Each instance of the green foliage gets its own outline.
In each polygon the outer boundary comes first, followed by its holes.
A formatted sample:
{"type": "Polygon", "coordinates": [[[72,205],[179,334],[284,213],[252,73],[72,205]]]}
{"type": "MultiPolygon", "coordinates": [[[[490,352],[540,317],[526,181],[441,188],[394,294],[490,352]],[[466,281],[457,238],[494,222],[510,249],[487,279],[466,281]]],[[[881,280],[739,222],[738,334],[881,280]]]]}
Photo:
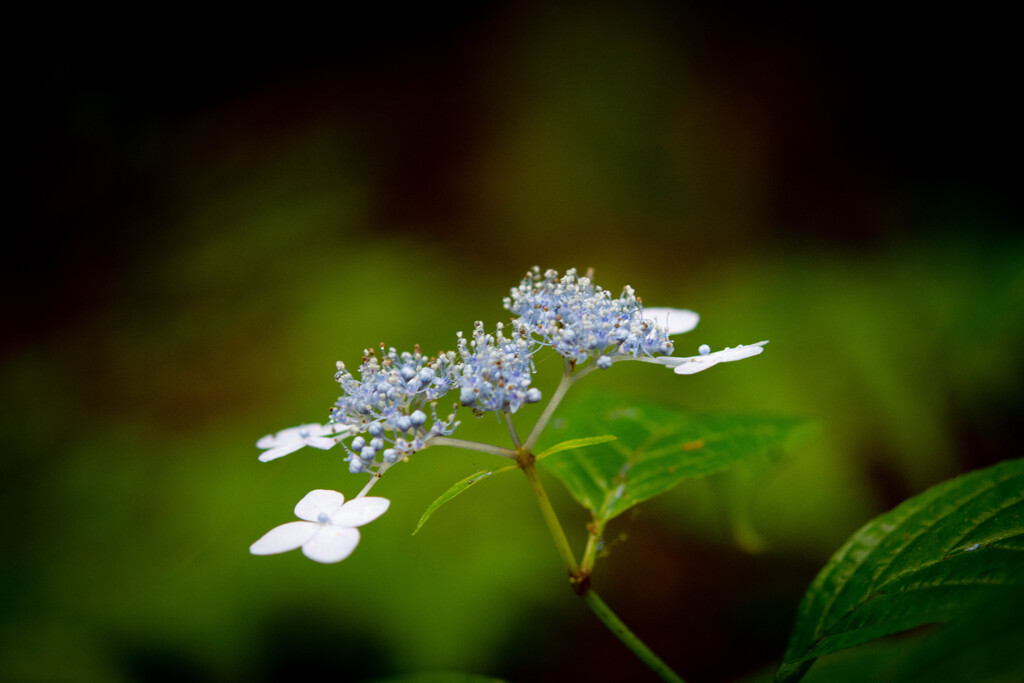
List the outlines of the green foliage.
{"type": "Polygon", "coordinates": [[[613,441],[618,438],[613,435],[603,435],[599,436],[585,437],[563,441],[548,448],[536,455],[536,461],[540,461],[555,453],[613,441]]]}
{"type": "Polygon", "coordinates": [[[698,415],[667,406],[627,398],[593,395],[571,404],[563,413],[565,436],[610,431],[619,438],[594,449],[553,453],[543,464],[562,481],[575,499],[590,511],[598,522],[604,523],[637,504],[672,489],[685,479],[715,473],[758,458],[783,444],[801,422],[786,418],[728,415],[698,415]]]}
{"type": "Polygon", "coordinates": [[[800,606],[794,631],[782,664],[776,675],[776,681],[798,681],[817,657],[925,624],[954,620],[980,603],[998,601],[1024,578],[1024,459],[1008,461],[937,485],[869,522],[836,552],[811,585],[800,606]]]}
{"type": "MultiPolygon", "coordinates": [[[[518,469],[518,465],[511,465],[496,470],[484,471],[479,471],[457,482],[444,493],[430,504],[421,517],[413,532],[414,536],[437,509],[483,479],[493,474],[499,474],[518,469]]],[[[535,457],[539,461],[554,453],[575,449],[607,442],[615,439],[615,436],[606,435],[566,440],[547,449],[535,457]]]]}
{"type": "Polygon", "coordinates": [[[483,479],[497,472],[509,471],[517,468],[514,466],[510,466],[494,471],[479,471],[457,482],[429,505],[419,520],[413,532],[414,536],[437,509],[483,479]]]}

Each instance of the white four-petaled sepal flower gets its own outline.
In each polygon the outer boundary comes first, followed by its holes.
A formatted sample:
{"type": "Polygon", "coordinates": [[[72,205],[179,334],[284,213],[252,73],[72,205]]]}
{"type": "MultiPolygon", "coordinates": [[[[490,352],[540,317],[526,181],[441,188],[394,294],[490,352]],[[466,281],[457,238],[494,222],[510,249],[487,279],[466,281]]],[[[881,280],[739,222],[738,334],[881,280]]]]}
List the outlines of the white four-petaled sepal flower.
{"type": "Polygon", "coordinates": [[[295,515],[304,521],[289,522],[271,530],[250,546],[250,553],[257,555],[266,555],[287,552],[301,547],[304,555],[312,560],[323,563],[335,563],[347,558],[359,543],[360,533],[356,528],[377,519],[389,508],[390,500],[380,497],[360,497],[345,503],[343,494],[330,490],[314,490],[307,494],[295,507],[295,515]]]}
{"type": "Polygon", "coordinates": [[[699,314],[690,310],[659,307],[643,307],[643,319],[653,321],[667,330],[668,335],[680,334],[693,330],[699,322],[699,314]]]}
{"type": "Polygon", "coordinates": [[[268,434],[258,440],[256,444],[257,448],[265,449],[258,459],[265,462],[278,458],[293,452],[307,445],[324,450],[329,449],[336,444],[336,440],[328,437],[341,435],[350,431],[350,427],[343,425],[335,425],[306,424],[282,430],[274,434],[268,434]]]}
{"type": "Polygon", "coordinates": [[[769,342],[766,340],[748,345],[741,345],[734,348],[728,348],[712,353],[707,345],[702,345],[699,349],[699,355],[691,357],[674,357],[670,356],[657,358],[653,361],[673,368],[676,374],[685,375],[693,374],[711,367],[719,363],[734,361],[758,355],[763,351],[763,346],[769,342]]]}

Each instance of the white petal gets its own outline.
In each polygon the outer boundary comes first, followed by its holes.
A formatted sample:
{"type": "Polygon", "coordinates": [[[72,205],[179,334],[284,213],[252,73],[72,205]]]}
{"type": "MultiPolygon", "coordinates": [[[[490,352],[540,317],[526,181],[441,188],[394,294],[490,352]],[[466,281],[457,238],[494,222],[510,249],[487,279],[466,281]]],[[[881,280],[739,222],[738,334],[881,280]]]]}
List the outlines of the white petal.
{"type": "Polygon", "coordinates": [[[262,449],[268,449],[274,447],[275,443],[275,436],[272,434],[267,434],[259,439],[256,443],[256,447],[262,449]]]}
{"type": "Polygon", "coordinates": [[[653,320],[659,325],[666,328],[669,335],[681,334],[693,330],[699,322],[699,314],[691,310],[657,307],[644,307],[643,312],[644,320],[653,320]]]}
{"type": "Polygon", "coordinates": [[[295,440],[301,439],[300,432],[303,426],[297,426],[284,429],[279,431],[274,434],[273,439],[275,445],[279,445],[283,443],[288,443],[295,440]]]}
{"type": "Polygon", "coordinates": [[[309,423],[283,430],[275,435],[278,443],[285,442],[289,442],[293,440],[300,440],[312,436],[320,436],[325,433],[329,433],[329,430],[325,431],[325,428],[318,423],[309,423]]]}
{"type": "Polygon", "coordinates": [[[271,530],[250,546],[250,553],[257,555],[266,555],[286,552],[298,548],[308,541],[316,534],[318,525],[310,522],[289,522],[271,530]]]}
{"type": "Polygon", "coordinates": [[[757,355],[763,351],[763,346],[768,340],[749,345],[741,345],[734,348],[729,348],[715,352],[681,359],[680,363],[675,366],[674,373],[682,375],[693,374],[711,367],[721,362],[727,362],[739,360],[757,355]]]}
{"type": "Polygon", "coordinates": [[[390,503],[388,499],[380,497],[364,497],[354,499],[345,504],[334,514],[330,516],[332,524],[345,527],[355,527],[364,525],[378,518],[389,508],[390,503]]]}
{"type": "Polygon", "coordinates": [[[337,442],[333,439],[324,437],[316,436],[314,437],[308,437],[304,440],[304,444],[310,446],[323,450],[327,450],[335,446],[337,442]]]}
{"type": "Polygon", "coordinates": [[[694,374],[701,371],[709,368],[721,362],[721,359],[712,358],[713,354],[705,356],[700,356],[684,359],[684,362],[676,366],[674,370],[675,374],[684,375],[694,374]]]}
{"type": "Polygon", "coordinates": [[[302,551],[305,556],[315,561],[323,563],[332,563],[341,561],[348,557],[359,543],[360,537],[358,530],[346,527],[326,526],[321,525],[312,539],[303,544],[302,551]]]}
{"type": "Polygon", "coordinates": [[[267,462],[291,453],[300,449],[305,445],[301,440],[291,442],[266,451],[259,455],[258,459],[262,462],[267,462]]]}
{"type": "Polygon", "coordinates": [[[709,355],[717,355],[720,362],[733,361],[751,357],[759,354],[764,350],[762,346],[768,342],[768,340],[748,345],[741,345],[734,348],[722,350],[709,355]]]}
{"type": "Polygon", "coordinates": [[[344,503],[344,495],[335,491],[318,489],[310,492],[297,504],[294,511],[298,518],[314,522],[318,521],[320,513],[325,513],[330,517],[340,509],[344,503]]]}

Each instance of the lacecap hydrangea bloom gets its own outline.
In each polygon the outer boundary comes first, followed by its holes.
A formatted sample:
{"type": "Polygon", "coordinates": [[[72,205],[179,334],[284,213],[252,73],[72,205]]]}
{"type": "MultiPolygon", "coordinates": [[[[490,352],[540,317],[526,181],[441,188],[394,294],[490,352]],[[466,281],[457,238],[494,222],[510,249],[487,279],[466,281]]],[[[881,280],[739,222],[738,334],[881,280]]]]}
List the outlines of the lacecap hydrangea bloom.
{"type": "Polygon", "coordinates": [[[457,349],[428,357],[417,347],[411,353],[381,346],[380,359],[373,350],[365,350],[356,379],[339,360],[335,377],[343,391],[331,411],[328,425],[306,424],[263,437],[256,445],[266,450],[259,459],[269,461],[309,445],[326,450],[341,442],[351,473],[374,473],[426,447],[433,437],[450,436],[458,425],[453,412],[442,418],[437,413],[438,400],[453,388],[459,388],[459,403],[479,415],[488,412],[517,412],[524,404],[540,402],[542,395],[532,384],[535,353],[548,346],[575,368],[589,361],[602,370],[621,360],[637,360],[670,366],[678,374],[692,374],[721,363],[760,354],[765,341],[712,353],[704,344],[696,357],[674,357],[671,336],[691,331],[699,323],[699,315],[691,310],[644,306],[629,285],[617,297],[593,283],[591,271],[581,277],[574,268],[562,274],[534,266],[504,300],[505,308],[517,316],[508,327],[499,323],[494,334],[487,334],[481,321],[476,323],[471,338],[457,334],[457,349]]]}
{"type": "MultiPolygon", "coordinates": [[[[701,345],[696,356],[677,357],[671,336],[694,330],[700,319],[697,313],[684,309],[645,307],[629,285],[617,297],[593,283],[591,271],[581,277],[575,269],[560,273],[533,267],[504,300],[505,308],[516,316],[509,324],[497,324],[493,335],[478,321],[470,337],[456,335],[456,349],[426,357],[417,346],[409,353],[380,345],[380,353],[365,349],[356,377],[339,361],[335,377],[343,392],[331,408],[328,424],[305,424],[262,437],[256,445],[264,451],[258,459],[267,462],[307,446],[325,450],[341,445],[350,472],[372,475],[357,498],[345,504],[340,492],[313,490],[295,509],[302,521],[277,527],[251,546],[254,554],[268,554],[301,547],[306,555],[321,562],[339,561],[348,555],[360,538],[355,528],[387,510],[387,500],[365,496],[387,468],[435,442],[514,458],[516,451],[449,438],[459,425],[455,415],[460,404],[479,416],[491,412],[509,415],[544,398],[533,384],[535,354],[549,348],[564,359],[562,380],[524,445],[532,448],[570,384],[594,369],[606,370],[619,361],[635,360],[671,367],[676,374],[693,374],[719,364],[759,355],[767,341],[712,352],[707,344],[701,345]],[[440,400],[457,388],[458,399],[443,417],[437,412],[440,400]]],[[[514,442],[520,446],[509,417],[514,442]]]]}

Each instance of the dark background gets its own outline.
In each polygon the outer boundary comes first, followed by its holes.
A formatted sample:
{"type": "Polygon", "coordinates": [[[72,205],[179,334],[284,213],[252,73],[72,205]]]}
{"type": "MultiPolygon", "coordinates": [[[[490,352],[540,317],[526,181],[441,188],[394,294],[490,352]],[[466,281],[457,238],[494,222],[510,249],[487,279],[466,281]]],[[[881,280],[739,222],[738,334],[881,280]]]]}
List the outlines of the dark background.
{"type": "MultiPolygon", "coordinates": [[[[1021,453],[1018,416],[1024,319],[1024,250],[1020,234],[1018,65],[1007,18],[977,5],[947,14],[856,6],[849,11],[644,2],[628,8],[607,4],[497,4],[467,12],[439,8],[252,17],[68,15],[20,25],[32,45],[11,62],[13,202],[3,280],[8,323],[2,339],[4,528],[0,570],[0,677],[12,680],[276,679],[303,669],[348,680],[450,668],[518,680],[626,679],[645,672],[563,586],[558,559],[521,481],[465,495],[410,538],[421,511],[452,482],[492,461],[441,448],[395,470],[377,490],[394,503],[349,562],[322,568],[297,555],[253,559],[245,549],[313,487],[355,493],[360,485],[330,453],[304,452],[261,466],[252,443],[265,432],[324,417],[334,397],[333,366],[380,342],[434,351],[454,345],[454,332],[505,319],[500,300],[530,266],[596,268],[598,283],[613,291],[629,282],[648,303],[698,309],[702,325],[677,344],[678,354],[771,338],[764,356],[688,378],[627,366],[578,387],[656,397],[692,410],[727,410],[805,416],[818,427],[769,473],[694,481],[615,524],[618,541],[594,578],[606,601],[689,681],[736,680],[780,658],[796,604],[819,567],[858,525],[935,482],[1021,453]]],[[[582,517],[552,478],[549,487],[582,549],[582,517]]],[[[493,423],[468,419],[463,438],[502,439],[493,423]]],[[[541,385],[558,372],[541,363],[541,385]]]]}

